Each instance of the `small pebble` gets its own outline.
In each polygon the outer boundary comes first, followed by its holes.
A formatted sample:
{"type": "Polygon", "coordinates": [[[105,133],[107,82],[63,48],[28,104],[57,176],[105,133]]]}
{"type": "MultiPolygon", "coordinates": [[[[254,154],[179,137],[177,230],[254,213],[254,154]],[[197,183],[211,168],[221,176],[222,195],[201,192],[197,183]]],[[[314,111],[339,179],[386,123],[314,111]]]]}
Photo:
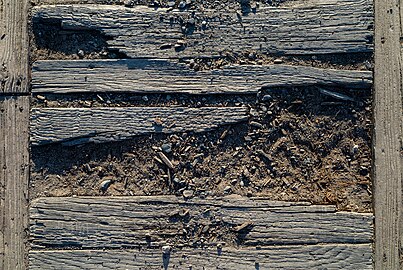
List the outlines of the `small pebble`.
{"type": "Polygon", "coordinates": [[[100,185],[100,189],[105,192],[109,187],[111,185],[112,181],[110,180],[107,180],[103,181],[100,185]]]}
{"type": "Polygon", "coordinates": [[[265,95],[262,97],[262,101],[264,102],[271,101],[273,99],[271,95],[265,95]]]}
{"type": "Polygon", "coordinates": [[[263,125],[260,123],[255,121],[251,121],[250,124],[251,126],[261,129],[263,128],[263,125]]]}
{"type": "Polygon", "coordinates": [[[173,182],[179,184],[181,183],[180,179],[178,177],[174,177],[173,182]]]}
{"type": "Polygon", "coordinates": [[[283,62],[283,60],[281,59],[275,59],[274,62],[274,64],[282,64],[283,62]]]}
{"type": "Polygon", "coordinates": [[[45,97],[41,95],[37,95],[37,97],[36,95],[37,99],[42,100],[42,101],[46,99],[45,97]]]}
{"type": "Polygon", "coordinates": [[[84,165],[85,169],[88,173],[91,173],[92,171],[92,169],[88,163],[84,165]]]}
{"type": "Polygon", "coordinates": [[[185,1],[181,1],[178,6],[179,9],[184,9],[187,5],[185,1]]]}
{"type": "Polygon", "coordinates": [[[224,188],[224,192],[226,193],[230,193],[232,190],[231,186],[227,186],[224,188]]]}
{"type": "Polygon", "coordinates": [[[171,153],[172,151],[172,144],[170,143],[165,143],[167,144],[163,144],[161,147],[162,151],[167,154],[171,153]]]}
{"type": "Polygon", "coordinates": [[[150,99],[146,96],[144,96],[142,97],[143,101],[148,102],[149,100],[150,99]]]}
{"type": "Polygon", "coordinates": [[[81,58],[83,58],[85,54],[83,50],[80,49],[80,51],[79,49],[77,55],[81,58]]]}
{"type": "Polygon", "coordinates": [[[170,254],[171,250],[171,248],[168,244],[167,246],[163,246],[162,248],[162,252],[165,256],[166,255],[170,254]]]}
{"type": "Polygon", "coordinates": [[[194,191],[192,190],[184,190],[183,193],[183,197],[187,199],[193,197],[194,193],[194,191]]]}
{"type": "Polygon", "coordinates": [[[354,145],[351,150],[351,155],[353,155],[357,153],[359,149],[359,146],[358,145],[354,145]]]}

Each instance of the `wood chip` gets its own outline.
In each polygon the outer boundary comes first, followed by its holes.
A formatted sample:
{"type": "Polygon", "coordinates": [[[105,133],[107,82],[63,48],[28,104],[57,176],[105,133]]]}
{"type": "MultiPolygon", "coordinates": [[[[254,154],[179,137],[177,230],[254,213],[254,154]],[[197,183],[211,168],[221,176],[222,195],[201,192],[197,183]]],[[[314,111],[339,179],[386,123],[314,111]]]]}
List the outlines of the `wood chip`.
{"type": "Polygon", "coordinates": [[[164,153],[160,152],[158,152],[159,157],[160,157],[164,164],[168,166],[168,168],[173,169],[174,169],[174,165],[172,163],[164,153]]]}

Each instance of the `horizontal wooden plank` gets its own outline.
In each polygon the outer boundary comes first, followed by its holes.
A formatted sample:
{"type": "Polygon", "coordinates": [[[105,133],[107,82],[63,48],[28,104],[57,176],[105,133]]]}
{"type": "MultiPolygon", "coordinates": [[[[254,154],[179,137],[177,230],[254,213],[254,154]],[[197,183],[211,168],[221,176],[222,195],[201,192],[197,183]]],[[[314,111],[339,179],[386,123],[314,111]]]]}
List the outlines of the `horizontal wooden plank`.
{"type": "Polygon", "coordinates": [[[123,4],[128,1],[123,0],[31,0],[31,2],[35,5],[46,5],[65,4],[105,4],[112,5],[116,4],[119,5],[123,5],[123,4]]]}
{"type": "Polygon", "coordinates": [[[244,107],[206,107],[198,108],[176,107],[111,107],[105,108],[56,108],[32,109],[31,114],[31,142],[34,145],[62,142],[69,144],[76,144],[92,142],[102,142],[129,139],[134,136],[143,135],[153,133],[172,133],[189,131],[200,132],[211,130],[220,126],[242,122],[248,120],[248,109],[244,107]]]}
{"type": "Polygon", "coordinates": [[[108,42],[109,48],[118,50],[131,58],[142,57],[165,58],[218,56],[224,51],[239,52],[253,50],[273,54],[316,54],[370,52],[373,48],[372,37],[373,14],[372,9],[373,4],[371,0],[337,0],[317,1],[310,0],[301,5],[286,7],[262,7],[246,16],[239,15],[236,11],[223,13],[213,10],[209,10],[192,12],[176,10],[170,11],[164,8],[156,9],[144,6],[137,6],[130,8],[113,5],[47,5],[35,7],[33,17],[34,23],[60,21],[62,30],[98,30],[110,38],[108,42]]]}
{"type": "Polygon", "coordinates": [[[204,71],[195,71],[184,64],[169,60],[153,59],[130,59],[126,60],[84,60],[62,61],[39,61],[34,64],[33,71],[32,92],[37,93],[58,93],[112,92],[151,93],[179,93],[202,94],[214,94],[225,93],[240,94],[255,93],[263,87],[285,87],[301,85],[313,85],[336,86],[354,89],[371,88],[372,84],[372,72],[366,71],[358,71],[323,69],[309,67],[281,65],[257,66],[241,65],[227,66],[220,70],[204,71]]]}
{"type": "Polygon", "coordinates": [[[31,251],[29,255],[30,270],[41,269],[148,269],[190,269],[194,270],[213,269],[231,270],[236,269],[287,269],[291,270],[300,269],[372,269],[372,248],[370,244],[361,244],[359,245],[324,245],[302,246],[278,246],[258,250],[245,248],[239,249],[224,247],[219,254],[217,248],[172,250],[169,256],[163,256],[161,251],[149,249],[141,250],[102,250],[81,251],[76,250],[70,251],[31,251]]]}
{"type": "Polygon", "coordinates": [[[204,238],[204,244],[215,244],[221,241],[244,246],[263,246],[289,244],[296,245],[327,243],[371,243],[373,230],[371,214],[364,214],[344,212],[336,212],[334,206],[317,206],[304,203],[290,203],[272,202],[261,199],[247,199],[240,197],[230,197],[226,199],[184,200],[171,196],[161,196],[157,197],[105,197],[41,198],[32,202],[30,212],[31,224],[30,225],[32,248],[81,248],[85,249],[154,247],[159,247],[165,243],[174,243],[179,246],[200,246],[200,237],[204,238]]]}

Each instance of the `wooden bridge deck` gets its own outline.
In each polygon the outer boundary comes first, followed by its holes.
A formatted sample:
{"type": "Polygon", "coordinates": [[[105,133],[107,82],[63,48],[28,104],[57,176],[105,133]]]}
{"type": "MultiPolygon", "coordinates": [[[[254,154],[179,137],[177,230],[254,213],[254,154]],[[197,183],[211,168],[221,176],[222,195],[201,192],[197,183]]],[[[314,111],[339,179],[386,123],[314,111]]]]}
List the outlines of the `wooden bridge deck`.
{"type": "MultiPolygon", "coordinates": [[[[72,1],[56,0],[38,0],[32,10],[32,23],[57,24],[65,31],[95,30],[108,37],[107,47],[128,59],[110,60],[40,60],[32,65],[32,82],[28,58],[28,1],[3,0],[0,7],[0,269],[276,269],[403,269],[402,176],[402,84],[401,41],[403,4],[388,0],[320,0],[294,1],[280,8],[266,7],[244,16],[235,12],[227,15],[206,9],[190,14],[186,11],[143,6],[125,7],[118,1],[104,0],[72,1]],[[295,203],[272,201],[265,198],[249,198],[237,196],[183,199],[172,196],[96,197],[51,197],[34,199],[28,207],[29,141],[33,146],[56,143],[70,145],[118,141],[141,135],[158,133],[199,132],[246,121],[249,117],[249,108],[228,106],[216,107],[117,107],[71,108],[30,108],[30,88],[34,95],[99,93],[164,94],[187,94],[207,97],[218,94],[256,94],[262,89],[281,87],[304,87],[336,95],[328,89],[341,88],[347,91],[371,91],[373,84],[375,89],[374,100],[374,214],[340,212],[333,206],[324,206],[301,202],[295,203]],[[217,70],[196,71],[183,64],[190,58],[219,57],[225,52],[240,52],[254,50],[273,55],[306,55],[375,53],[375,72],[273,64],[251,65],[229,65],[217,70]],[[217,234],[238,245],[231,247],[218,240],[217,234]],[[202,243],[192,243],[192,233],[201,237],[202,243]]],[[[162,156],[162,162],[171,168],[172,164],[162,156]]]]}

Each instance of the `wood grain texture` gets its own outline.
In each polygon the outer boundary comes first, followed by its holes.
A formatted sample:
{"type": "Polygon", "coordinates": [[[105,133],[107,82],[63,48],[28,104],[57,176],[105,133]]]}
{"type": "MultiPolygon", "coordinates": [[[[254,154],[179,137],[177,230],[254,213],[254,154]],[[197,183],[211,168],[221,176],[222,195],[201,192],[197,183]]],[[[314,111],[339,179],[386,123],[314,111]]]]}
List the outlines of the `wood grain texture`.
{"type": "Polygon", "coordinates": [[[88,249],[111,248],[117,249],[122,248],[161,247],[164,243],[175,242],[180,246],[197,245],[197,240],[193,243],[193,235],[200,231],[205,238],[204,244],[214,244],[222,238],[210,237],[218,230],[225,233],[226,239],[235,239],[243,246],[263,246],[289,244],[296,245],[327,243],[345,243],[356,244],[373,242],[372,214],[336,212],[334,206],[318,206],[301,203],[272,202],[262,199],[248,199],[237,197],[185,201],[172,196],[158,196],[156,197],[129,197],[41,198],[32,202],[30,213],[31,223],[31,243],[33,248],[79,248],[88,249]],[[253,222],[252,226],[244,230],[236,229],[247,222],[253,222]],[[181,218],[180,213],[184,213],[185,217],[181,218]]]}
{"type": "Polygon", "coordinates": [[[31,141],[33,145],[61,142],[75,144],[93,142],[102,142],[127,139],[135,136],[153,133],[170,133],[190,131],[199,132],[211,130],[220,126],[242,122],[248,120],[248,110],[243,107],[206,107],[198,108],[176,107],[109,107],[107,108],[63,108],[33,109],[31,115],[31,141]]]}
{"type": "Polygon", "coordinates": [[[32,3],[36,5],[46,5],[65,4],[104,4],[113,5],[115,4],[120,5],[124,5],[125,1],[123,0],[31,0],[32,3]]]}
{"type": "Polygon", "coordinates": [[[373,35],[371,30],[373,22],[372,0],[339,0],[315,1],[311,0],[293,7],[263,7],[258,9],[256,13],[251,13],[246,16],[238,16],[236,12],[223,14],[214,10],[207,10],[195,13],[175,10],[168,12],[166,8],[157,9],[141,6],[136,6],[132,8],[110,5],[51,5],[39,6],[34,9],[33,22],[39,23],[60,21],[60,25],[63,30],[97,30],[110,38],[108,42],[110,49],[118,50],[131,58],[142,57],[166,58],[201,57],[220,56],[224,51],[237,52],[244,52],[250,50],[254,50],[272,54],[316,54],[369,52],[373,50],[372,39],[373,35]],[[204,22],[208,23],[206,27],[202,26],[204,22]]]}
{"type": "Polygon", "coordinates": [[[28,198],[29,156],[28,145],[29,97],[26,96],[22,97],[0,97],[0,269],[8,270],[21,269],[26,269],[25,261],[26,257],[25,251],[26,241],[26,231],[28,227],[28,198]]]}
{"type": "Polygon", "coordinates": [[[372,72],[324,69],[300,66],[274,65],[265,66],[241,65],[227,66],[220,70],[204,71],[195,71],[183,63],[179,63],[171,60],[151,59],[131,59],[127,60],[103,60],[39,61],[34,64],[33,71],[32,92],[37,93],[58,93],[113,92],[148,93],[179,93],[202,94],[218,94],[222,93],[239,94],[257,93],[261,88],[316,85],[341,87],[355,89],[370,89],[372,85],[372,72]]]}
{"type": "Polygon", "coordinates": [[[375,122],[374,141],[374,190],[375,226],[375,269],[402,269],[403,265],[398,265],[402,250],[400,245],[403,239],[402,213],[403,209],[402,200],[402,140],[402,71],[401,36],[402,32],[400,12],[402,2],[391,0],[375,0],[376,25],[375,30],[375,70],[374,85],[375,89],[374,100],[374,118],[375,122]]]}
{"type": "Polygon", "coordinates": [[[13,0],[2,0],[0,3],[0,94],[5,93],[25,93],[29,91],[29,64],[28,57],[29,51],[28,28],[28,14],[29,0],[21,0],[17,1],[13,0]]]}
{"type": "Polygon", "coordinates": [[[30,256],[30,269],[34,270],[61,269],[158,269],[190,269],[194,270],[211,269],[233,270],[238,269],[286,269],[290,270],[303,269],[354,269],[367,270],[372,269],[372,248],[370,244],[350,245],[341,244],[337,245],[293,246],[282,246],[270,247],[259,250],[243,248],[237,249],[225,246],[219,254],[217,248],[199,249],[187,249],[173,250],[165,260],[160,250],[147,249],[143,250],[111,250],[99,251],[95,250],[87,251],[31,251],[30,256]]]}

